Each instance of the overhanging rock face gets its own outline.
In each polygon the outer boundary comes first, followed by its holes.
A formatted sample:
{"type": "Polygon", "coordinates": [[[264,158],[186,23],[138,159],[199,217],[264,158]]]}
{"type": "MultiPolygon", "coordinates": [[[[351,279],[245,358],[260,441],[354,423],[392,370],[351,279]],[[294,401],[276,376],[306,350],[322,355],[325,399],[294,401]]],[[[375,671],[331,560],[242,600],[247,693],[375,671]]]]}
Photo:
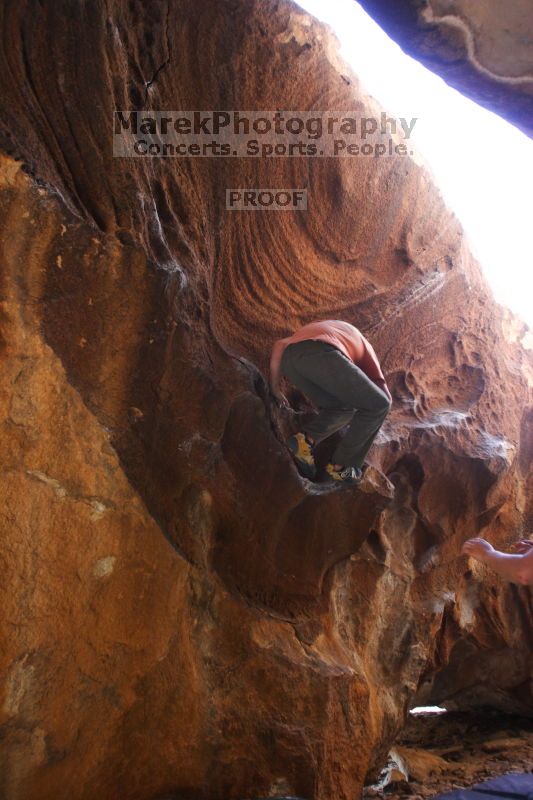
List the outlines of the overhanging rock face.
{"type": "Polygon", "coordinates": [[[529,136],[533,136],[533,15],[529,0],[518,0],[505,4],[492,0],[475,1],[468,0],[360,0],[360,4],[401,47],[407,53],[441,76],[449,84],[461,92],[520,128],[529,136]]]}
{"type": "Polygon", "coordinates": [[[529,588],[505,584],[459,556],[463,540],[480,532],[502,547],[526,530],[531,441],[528,409],[531,362],[519,342],[525,331],[496,306],[464,242],[462,231],[417,158],[349,159],[120,159],[112,157],[111,126],[113,109],[351,109],[379,113],[335,56],[329,33],[291,3],[240,1],[3,3],[0,190],[2,258],[2,513],[3,617],[0,793],[8,800],[203,798],[213,800],[286,793],[310,798],[351,800],[380,765],[411,704],[421,699],[530,711],[531,612],[529,588]],[[394,394],[394,408],[371,458],[395,485],[395,492],[314,489],[297,477],[282,439],[299,421],[271,407],[264,380],[271,342],[304,321],[331,315],[354,321],[374,342],[394,394]],[[225,212],[227,187],[308,187],[309,207],[305,213],[225,212]]]}

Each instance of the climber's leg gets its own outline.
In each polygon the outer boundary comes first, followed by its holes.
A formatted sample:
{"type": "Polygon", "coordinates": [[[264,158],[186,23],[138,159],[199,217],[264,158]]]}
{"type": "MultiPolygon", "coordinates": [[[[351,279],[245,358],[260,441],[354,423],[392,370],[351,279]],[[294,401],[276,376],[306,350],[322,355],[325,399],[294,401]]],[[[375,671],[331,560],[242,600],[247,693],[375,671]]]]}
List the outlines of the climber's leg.
{"type": "Polygon", "coordinates": [[[358,409],[346,434],[332,456],[332,463],[347,466],[352,466],[356,468],[362,468],[367,454],[383,423],[390,409],[390,404],[372,410],[358,409]]]}
{"type": "Polygon", "coordinates": [[[360,468],[373,441],[390,409],[390,402],[386,394],[360,369],[336,348],[323,342],[306,341],[288,346],[285,352],[289,351],[285,366],[288,379],[301,389],[319,408],[319,415],[305,430],[315,441],[320,441],[350,421],[349,430],[333,454],[332,463],[337,466],[360,468]]]}
{"type": "Polygon", "coordinates": [[[391,403],[387,395],[361,370],[355,365],[349,362],[348,369],[343,368],[341,379],[342,386],[338,384],[337,389],[347,401],[348,396],[353,397],[355,412],[347,432],[332,455],[332,464],[347,467],[362,468],[367,454],[391,407],[391,403]]]}
{"type": "Polygon", "coordinates": [[[345,408],[336,396],[330,392],[321,375],[321,355],[332,351],[339,352],[334,346],[321,341],[308,340],[290,345],[285,350],[281,364],[281,370],[291,383],[303,392],[317,407],[318,415],[303,427],[304,432],[312,444],[316,444],[327,438],[350,422],[354,413],[353,408],[345,408]]]}

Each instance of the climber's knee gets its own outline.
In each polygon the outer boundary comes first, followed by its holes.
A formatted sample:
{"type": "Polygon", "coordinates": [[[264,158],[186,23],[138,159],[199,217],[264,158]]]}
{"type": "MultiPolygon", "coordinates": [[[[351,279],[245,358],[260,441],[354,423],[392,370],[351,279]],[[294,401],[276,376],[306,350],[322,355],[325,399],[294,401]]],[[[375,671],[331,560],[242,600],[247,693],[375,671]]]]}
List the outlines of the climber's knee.
{"type": "Polygon", "coordinates": [[[392,401],[386,395],[383,399],[382,404],[382,409],[383,415],[384,417],[388,415],[391,410],[392,406],[392,401]]]}

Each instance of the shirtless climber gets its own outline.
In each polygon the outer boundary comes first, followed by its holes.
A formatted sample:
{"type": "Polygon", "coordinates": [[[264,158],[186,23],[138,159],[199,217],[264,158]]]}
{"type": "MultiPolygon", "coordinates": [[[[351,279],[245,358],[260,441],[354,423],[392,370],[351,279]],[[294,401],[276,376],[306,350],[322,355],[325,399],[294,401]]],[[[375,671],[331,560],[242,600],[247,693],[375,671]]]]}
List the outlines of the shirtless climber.
{"type": "Polygon", "coordinates": [[[392,399],[376,355],[371,345],[354,325],[338,320],[326,320],[309,324],[297,330],[293,335],[275,342],[272,351],[270,368],[272,393],[284,406],[289,404],[280,389],[280,377],[284,376],[314,403],[320,413],[302,431],[291,437],[287,443],[302,474],[311,479],[316,475],[313,447],[349,423],[349,428],[326,467],[326,472],[332,480],[345,483],[358,483],[362,477],[362,467],[367,453],[391,407],[392,399]]]}
{"type": "Polygon", "coordinates": [[[517,553],[509,554],[496,550],[489,542],[481,538],[472,538],[463,544],[462,552],[486,564],[501,576],[508,581],[525,585],[533,583],[533,541],[523,539],[513,545],[517,553]]]}

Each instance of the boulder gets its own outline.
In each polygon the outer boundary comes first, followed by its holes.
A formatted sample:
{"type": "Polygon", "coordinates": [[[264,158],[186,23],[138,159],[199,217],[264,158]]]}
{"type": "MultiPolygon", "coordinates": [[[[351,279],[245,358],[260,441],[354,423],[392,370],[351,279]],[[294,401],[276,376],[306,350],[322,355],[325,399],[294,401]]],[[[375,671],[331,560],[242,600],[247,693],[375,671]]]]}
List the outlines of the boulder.
{"type": "Polygon", "coordinates": [[[114,109],[357,109],[359,113],[381,113],[337,56],[332,34],[291,3],[257,0],[38,2],[7,0],[1,8],[0,207],[2,349],[1,438],[2,598],[0,795],[8,800],[149,800],[166,796],[188,800],[212,800],[279,795],[352,800],[383,763],[410,706],[423,700],[531,711],[531,610],[529,589],[505,583],[487,570],[474,571],[460,553],[463,540],[479,533],[503,548],[519,535],[530,512],[530,355],[520,343],[527,331],[498,307],[466,245],[464,234],[416,153],[404,158],[113,158],[112,127],[114,109]],[[299,478],[283,441],[306,409],[289,413],[272,406],[265,381],[271,342],[310,319],[333,316],[353,321],[373,342],[391,386],[395,405],[371,454],[374,477],[363,490],[316,486],[299,478]],[[308,211],[288,213],[225,211],[227,187],[307,187],[308,211]]]}

